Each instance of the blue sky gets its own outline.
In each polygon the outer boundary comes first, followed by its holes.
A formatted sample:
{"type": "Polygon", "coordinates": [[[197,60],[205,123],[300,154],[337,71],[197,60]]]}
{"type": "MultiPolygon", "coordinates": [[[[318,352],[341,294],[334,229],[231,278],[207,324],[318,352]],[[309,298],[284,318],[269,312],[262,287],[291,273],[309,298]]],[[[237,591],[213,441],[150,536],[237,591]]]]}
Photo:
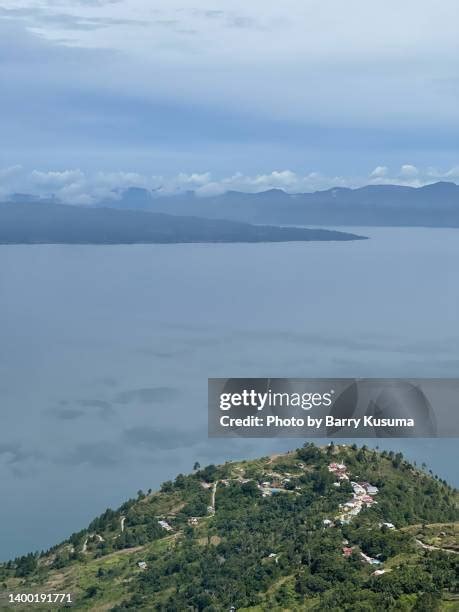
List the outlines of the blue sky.
{"type": "Polygon", "coordinates": [[[68,202],[90,203],[113,188],[139,183],[152,188],[162,185],[166,191],[195,187],[205,195],[229,188],[255,190],[278,186],[293,191],[378,182],[394,182],[417,185],[440,179],[459,181],[459,43],[456,1],[445,0],[439,5],[431,0],[371,2],[359,0],[286,0],[282,3],[233,0],[222,0],[216,5],[204,0],[27,0],[0,0],[0,78],[3,86],[0,102],[0,195],[16,190],[57,194],[68,202]]]}

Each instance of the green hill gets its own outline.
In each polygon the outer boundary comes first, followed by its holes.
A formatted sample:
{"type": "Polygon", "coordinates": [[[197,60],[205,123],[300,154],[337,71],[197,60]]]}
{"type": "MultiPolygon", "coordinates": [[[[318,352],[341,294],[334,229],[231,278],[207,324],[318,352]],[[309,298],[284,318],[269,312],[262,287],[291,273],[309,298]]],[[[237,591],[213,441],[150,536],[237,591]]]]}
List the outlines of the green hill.
{"type": "MultiPolygon", "coordinates": [[[[195,611],[334,610],[370,611],[377,610],[459,610],[458,579],[459,557],[457,492],[445,482],[406,462],[402,455],[348,446],[318,447],[310,444],[287,454],[196,469],[189,476],[178,475],[174,482],[165,482],[159,492],[140,493],[116,510],[107,510],[86,528],[45,553],[25,556],[0,566],[0,609],[28,609],[30,604],[8,603],[9,593],[72,593],[75,609],[102,610],[195,611]]],[[[34,609],[64,609],[65,605],[52,605],[35,603],[34,609]]]]}

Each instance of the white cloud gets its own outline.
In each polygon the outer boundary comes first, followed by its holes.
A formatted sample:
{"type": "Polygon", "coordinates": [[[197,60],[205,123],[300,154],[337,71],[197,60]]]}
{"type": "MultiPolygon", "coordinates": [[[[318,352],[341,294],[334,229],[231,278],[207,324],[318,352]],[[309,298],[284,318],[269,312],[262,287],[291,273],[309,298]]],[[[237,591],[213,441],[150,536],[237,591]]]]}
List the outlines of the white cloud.
{"type": "Polygon", "coordinates": [[[408,179],[418,177],[419,173],[419,171],[417,167],[413,165],[409,164],[405,164],[401,167],[399,175],[400,177],[408,179]]]}
{"type": "Polygon", "coordinates": [[[457,82],[457,57],[459,50],[456,0],[442,0],[441,9],[431,0],[387,0],[375,19],[375,5],[357,0],[329,0],[325,2],[290,0],[286,4],[259,0],[219,0],[218,10],[207,0],[124,0],[117,2],[70,2],[66,5],[49,0],[2,0],[9,19],[15,19],[47,39],[71,46],[112,50],[118,53],[118,65],[104,72],[103,85],[118,91],[130,90],[152,97],[234,108],[272,117],[305,121],[331,121],[339,124],[418,125],[446,124],[459,120],[459,110],[453,84],[457,82]]]}
{"type": "Polygon", "coordinates": [[[372,179],[377,179],[384,178],[388,175],[389,171],[388,167],[386,166],[378,166],[371,172],[370,177],[372,179]]]}

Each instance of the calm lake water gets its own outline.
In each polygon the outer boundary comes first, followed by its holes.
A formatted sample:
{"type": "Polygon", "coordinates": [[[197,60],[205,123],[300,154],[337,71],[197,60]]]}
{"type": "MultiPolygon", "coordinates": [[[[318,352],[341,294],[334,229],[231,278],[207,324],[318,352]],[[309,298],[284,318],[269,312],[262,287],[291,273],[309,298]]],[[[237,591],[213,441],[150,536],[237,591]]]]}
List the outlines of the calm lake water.
{"type": "MultiPolygon", "coordinates": [[[[372,239],[360,242],[235,245],[64,246],[0,246],[0,396],[2,420],[0,431],[0,559],[50,546],[83,527],[108,506],[116,507],[139,489],[156,488],[161,481],[190,470],[197,459],[201,464],[264,454],[301,445],[303,440],[207,440],[207,377],[230,376],[358,376],[458,377],[459,373],[459,284],[456,277],[459,258],[459,230],[441,229],[352,228],[372,239]]],[[[458,486],[456,440],[378,441],[381,447],[402,449],[409,458],[427,463],[436,472],[458,486]]]]}

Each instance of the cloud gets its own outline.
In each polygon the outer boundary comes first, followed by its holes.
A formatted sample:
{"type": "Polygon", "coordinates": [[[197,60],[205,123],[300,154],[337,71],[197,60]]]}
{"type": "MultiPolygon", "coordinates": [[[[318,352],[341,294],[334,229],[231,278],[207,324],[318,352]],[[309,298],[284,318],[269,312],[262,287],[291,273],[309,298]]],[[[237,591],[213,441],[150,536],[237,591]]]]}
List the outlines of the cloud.
{"type": "Polygon", "coordinates": [[[387,166],[378,166],[371,172],[370,177],[370,179],[377,179],[384,178],[388,176],[389,170],[387,166]]]}
{"type": "Polygon", "coordinates": [[[408,179],[417,178],[419,174],[419,172],[418,168],[410,164],[405,164],[401,167],[400,172],[400,177],[408,179]]]}
{"type": "MultiPolygon", "coordinates": [[[[250,183],[250,189],[260,189],[264,183],[288,189],[315,189],[342,177],[343,183],[356,182],[383,160],[386,166],[399,167],[406,162],[421,169],[426,164],[456,166],[459,116],[455,59],[459,50],[455,25],[456,4],[449,0],[442,3],[441,16],[430,2],[409,0],[401,6],[391,0],[376,21],[371,9],[351,1],[351,8],[336,0],[320,5],[293,0],[288,12],[282,4],[222,0],[214,10],[205,0],[196,0],[191,8],[176,0],[152,2],[145,0],[100,1],[82,0],[3,0],[0,21],[0,77],[8,86],[2,93],[0,166],[21,164],[31,172],[39,164],[58,172],[79,168],[85,174],[58,188],[66,202],[87,204],[112,195],[110,189],[94,176],[97,169],[106,174],[131,168],[144,175],[149,186],[158,187],[151,177],[175,177],[181,169],[189,177],[211,172],[215,180],[202,185],[202,194],[218,193],[240,183],[250,183]],[[297,179],[282,175],[284,169],[296,173],[297,179]],[[352,17],[352,8],[360,16],[357,23],[352,17]],[[91,172],[91,186],[83,183],[91,172]],[[281,175],[270,176],[274,167],[281,175]]],[[[413,180],[403,174],[399,180],[413,180]]],[[[181,181],[173,179],[171,189],[181,181]]]]}
{"type": "MultiPolygon", "coordinates": [[[[79,31],[86,31],[97,30],[114,26],[128,25],[145,26],[145,22],[126,18],[120,19],[115,19],[108,16],[104,17],[88,17],[67,13],[54,12],[44,8],[34,7],[29,7],[23,8],[8,8],[0,7],[0,19],[18,20],[23,21],[29,26],[34,27],[44,27],[48,26],[66,30],[79,31]]],[[[79,2],[79,6],[106,6],[103,4],[92,4],[79,2]]]]}

